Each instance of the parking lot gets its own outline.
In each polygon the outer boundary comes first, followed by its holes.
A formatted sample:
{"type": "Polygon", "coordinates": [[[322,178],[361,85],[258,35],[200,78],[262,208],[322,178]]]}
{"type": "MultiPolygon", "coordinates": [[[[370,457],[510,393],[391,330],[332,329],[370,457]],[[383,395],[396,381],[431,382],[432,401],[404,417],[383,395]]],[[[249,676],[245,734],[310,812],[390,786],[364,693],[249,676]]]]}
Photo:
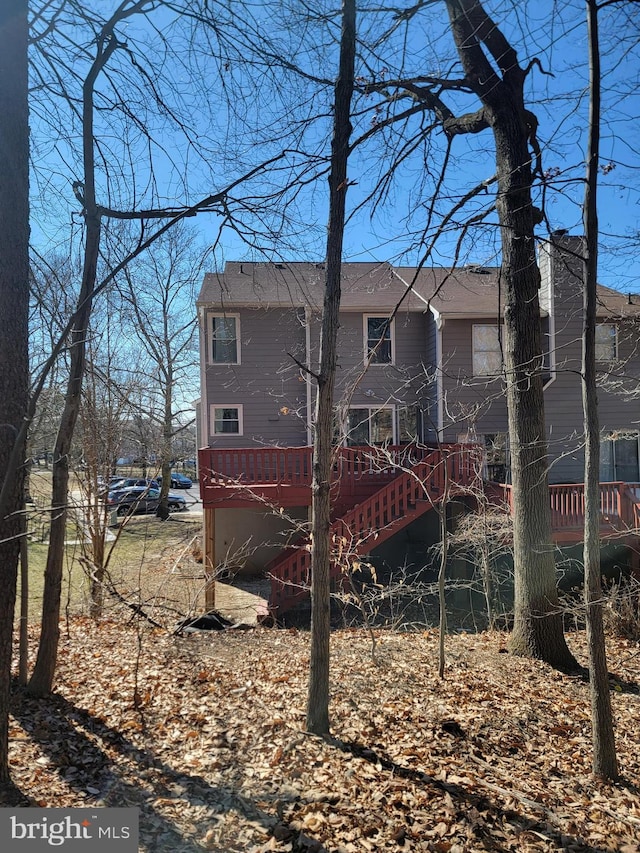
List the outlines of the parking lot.
{"type": "Polygon", "coordinates": [[[202,515],[203,506],[200,496],[199,484],[196,481],[191,488],[186,490],[180,489],[173,489],[171,490],[177,494],[182,494],[185,498],[187,502],[187,512],[192,515],[202,515]]]}

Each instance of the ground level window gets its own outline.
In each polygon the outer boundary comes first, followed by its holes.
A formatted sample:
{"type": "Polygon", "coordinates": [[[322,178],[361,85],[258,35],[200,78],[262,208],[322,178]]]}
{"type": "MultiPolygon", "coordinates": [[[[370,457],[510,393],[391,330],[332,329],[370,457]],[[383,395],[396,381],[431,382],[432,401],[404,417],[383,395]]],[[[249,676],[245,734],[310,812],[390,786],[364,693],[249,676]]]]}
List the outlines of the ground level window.
{"type": "Polygon", "coordinates": [[[619,432],[602,438],[600,446],[600,482],[640,482],[640,476],[639,463],[640,459],[639,448],[639,435],[634,432],[619,432]]]}
{"type": "Polygon", "coordinates": [[[347,414],[346,433],[346,446],[361,446],[369,444],[375,445],[394,444],[393,411],[392,407],[374,409],[372,408],[361,407],[349,409],[347,414]]]}
{"type": "Polygon", "coordinates": [[[242,407],[222,406],[213,406],[212,409],[213,435],[229,435],[233,434],[238,435],[242,435],[242,407]]]}
{"type": "Polygon", "coordinates": [[[507,482],[508,468],[508,442],[506,433],[492,433],[490,434],[484,434],[483,438],[485,453],[486,478],[490,481],[502,483],[507,482]]]}

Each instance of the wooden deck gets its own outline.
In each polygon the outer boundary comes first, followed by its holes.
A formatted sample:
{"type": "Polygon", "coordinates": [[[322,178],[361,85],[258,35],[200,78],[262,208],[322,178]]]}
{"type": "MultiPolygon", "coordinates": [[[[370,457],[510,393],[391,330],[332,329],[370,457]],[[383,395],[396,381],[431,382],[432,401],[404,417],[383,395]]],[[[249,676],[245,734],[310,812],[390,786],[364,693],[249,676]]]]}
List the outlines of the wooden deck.
{"type": "MultiPolygon", "coordinates": [[[[312,447],[285,448],[258,448],[230,449],[204,448],[199,451],[200,487],[204,508],[253,508],[258,501],[280,507],[311,506],[312,447]]],[[[334,517],[338,517],[395,479],[405,470],[426,459],[437,448],[426,446],[403,445],[380,448],[369,446],[337,449],[332,472],[332,504],[334,517]]],[[[479,471],[476,445],[447,444],[441,447],[455,461],[456,473],[473,466],[479,471]]]]}
{"type": "MultiPolygon", "coordinates": [[[[238,449],[203,448],[199,452],[201,496],[205,508],[225,508],[254,507],[257,501],[280,507],[311,506],[312,447],[279,448],[257,447],[238,449]]],[[[337,449],[333,470],[332,499],[336,519],[433,454],[435,447],[407,446],[341,448],[337,449]]],[[[601,530],[603,537],[640,530],[640,484],[620,482],[601,483],[601,530]]],[[[553,484],[549,488],[554,538],[558,542],[578,541],[584,526],[584,485],[580,484],[553,484]]],[[[470,483],[473,477],[477,479],[480,468],[480,450],[477,445],[446,444],[440,448],[456,465],[451,474],[457,481],[470,483]]],[[[492,483],[489,490],[493,499],[502,497],[507,506],[511,507],[511,486],[492,483]]]]}
{"type": "MultiPolygon", "coordinates": [[[[640,531],[640,484],[623,482],[600,483],[600,535],[602,539],[612,539],[632,536],[637,537],[640,531]]],[[[577,543],[583,538],[584,526],[584,484],[553,484],[549,487],[553,536],[555,543],[577,543]]],[[[505,503],[512,507],[512,486],[503,486],[505,503]]]]}
{"type": "MultiPolygon", "coordinates": [[[[334,520],[329,531],[332,545],[332,560],[331,577],[333,584],[341,581],[345,565],[355,562],[442,501],[458,495],[476,493],[480,485],[479,467],[471,463],[472,455],[458,452],[459,448],[454,446],[447,449],[442,447],[431,451],[427,456],[409,467],[405,464],[392,480],[334,520]]],[[[311,561],[309,541],[285,550],[268,565],[267,570],[273,581],[269,603],[272,612],[282,613],[291,608],[308,595],[311,561]]]]}
{"type": "MultiPolygon", "coordinates": [[[[510,511],[512,504],[512,486],[482,482],[482,449],[477,445],[446,444],[436,448],[415,446],[338,448],[333,466],[331,535],[335,553],[333,574],[339,581],[340,550],[345,548],[354,559],[365,554],[441,501],[464,494],[473,500],[483,488],[491,503],[510,511]]],[[[199,451],[201,497],[205,508],[204,555],[212,577],[215,573],[215,510],[221,508],[250,508],[260,504],[279,508],[311,506],[312,447],[295,448],[203,449],[199,451]]],[[[636,550],[640,536],[640,483],[611,482],[600,484],[601,521],[600,534],[602,539],[623,542],[636,550]]],[[[268,564],[267,569],[271,578],[270,613],[283,613],[308,594],[308,577],[310,569],[310,550],[305,540],[285,549],[268,564]]],[[[584,528],[584,484],[554,484],[549,487],[553,538],[556,543],[574,544],[582,541],[584,528]]],[[[214,605],[208,595],[208,607],[214,605]]]]}

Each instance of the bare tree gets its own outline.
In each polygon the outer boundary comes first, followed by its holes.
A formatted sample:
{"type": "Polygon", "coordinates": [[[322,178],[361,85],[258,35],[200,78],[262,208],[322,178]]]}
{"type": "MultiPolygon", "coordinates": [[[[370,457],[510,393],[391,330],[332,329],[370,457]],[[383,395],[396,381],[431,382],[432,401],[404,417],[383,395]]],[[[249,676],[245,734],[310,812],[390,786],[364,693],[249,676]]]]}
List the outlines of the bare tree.
{"type": "Polygon", "coordinates": [[[565,642],[558,602],[552,542],[546,453],[539,300],[540,276],[536,260],[534,230],[539,214],[532,203],[533,161],[538,151],[536,137],[537,118],[525,107],[524,86],[529,69],[520,67],[516,52],[478,0],[447,0],[451,27],[467,84],[480,100],[482,107],[459,122],[455,129],[474,130],[490,127],[494,135],[498,180],[497,209],[501,228],[502,246],[501,278],[505,297],[505,353],[513,491],[515,599],[514,627],[510,643],[513,653],[538,657],[561,669],[574,669],[577,665],[565,642]]]}
{"type": "Polygon", "coordinates": [[[600,440],[595,345],[597,298],[598,240],[597,189],[598,184],[601,92],[601,79],[598,23],[598,5],[596,0],[586,0],[589,40],[590,97],[589,137],[584,206],[585,254],[584,263],[584,319],[582,369],[582,385],[585,441],[584,510],[584,555],[586,620],[589,661],[594,773],[600,776],[616,778],[618,773],[603,624],[600,543],[600,486],[599,482],[600,440]]]}
{"type": "Polygon", "coordinates": [[[191,377],[196,374],[197,357],[196,338],[196,319],[192,307],[195,301],[194,286],[201,276],[203,253],[196,250],[193,237],[183,225],[168,233],[152,254],[124,271],[120,290],[134,322],[132,332],[145,356],[142,368],[146,374],[139,379],[144,386],[145,413],[157,426],[161,435],[156,460],[162,476],[160,505],[157,514],[166,519],[169,515],[168,496],[170,487],[172,461],[175,457],[176,438],[193,422],[191,403],[197,394],[191,377]]]}
{"type": "MultiPolygon", "coordinates": [[[[179,222],[202,211],[217,211],[225,221],[233,219],[232,206],[243,207],[243,201],[233,198],[234,189],[285,157],[281,152],[228,183],[222,191],[207,195],[197,202],[176,207],[161,206],[151,209],[137,209],[133,197],[131,210],[123,210],[98,201],[105,182],[109,188],[110,168],[104,141],[97,138],[96,120],[104,114],[104,101],[111,103],[113,114],[123,113],[125,120],[139,127],[139,119],[131,116],[128,103],[107,72],[110,63],[119,52],[131,60],[132,45],[119,37],[119,29],[128,21],[163,5],[155,0],[123,0],[107,21],[90,21],[95,30],[87,74],[80,82],[82,90],[79,109],[82,178],[73,182],[73,190],[80,205],[83,228],[81,281],[74,311],[57,346],[58,352],[69,338],[69,372],[64,405],[54,449],[50,541],[46,564],[40,640],[36,662],[28,687],[30,694],[38,696],[47,695],[52,688],[58,647],[61,580],[67,515],[67,497],[69,477],[69,454],[80,407],[82,382],[86,361],[86,342],[92,306],[97,295],[133,260],[179,222]],[[128,221],[139,223],[139,235],[134,245],[119,262],[100,279],[98,272],[104,223],[128,221]],[[105,81],[109,94],[99,88],[100,80],[105,81]],[[160,223],[153,229],[149,223],[160,223]]],[[[151,102],[160,103],[160,113],[174,117],[167,104],[162,102],[152,80],[140,63],[135,61],[130,64],[140,75],[144,85],[152,91],[151,102]]],[[[84,21],[85,11],[79,7],[78,14],[84,21]]]]}
{"type": "Polygon", "coordinates": [[[351,100],[353,92],[356,33],[356,13],[355,0],[343,0],[339,68],[335,86],[334,121],[329,182],[329,219],[327,239],[325,292],[321,332],[320,366],[316,378],[317,388],[313,466],[312,502],[312,603],[311,648],[307,713],[307,731],[326,735],[329,731],[329,645],[330,623],[330,493],[334,427],[334,390],[337,361],[337,340],[341,291],[340,283],[347,189],[349,182],[347,170],[351,129],[351,100]]]}
{"type": "MultiPolygon", "coordinates": [[[[433,115],[433,125],[421,126],[409,143],[403,139],[396,162],[406,157],[407,145],[418,145],[420,135],[429,140],[437,129],[444,131],[445,141],[442,168],[427,206],[428,222],[423,231],[422,264],[430,257],[434,241],[424,239],[435,217],[435,209],[456,138],[489,130],[493,133],[497,184],[495,203],[502,238],[500,282],[504,303],[505,341],[504,351],[514,505],[515,622],[510,644],[513,653],[541,658],[562,669],[574,669],[577,665],[564,640],[557,596],[549,504],[542,373],[543,369],[539,298],[540,275],[535,255],[535,227],[543,217],[531,199],[534,179],[542,177],[536,115],[525,104],[525,82],[536,62],[521,66],[514,48],[479,0],[445,0],[450,32],[456,47],[458,75],[421,74],[417,76],[364,80],[363,92],[381,94],[389,114],[377,118],[369,135],[398,123],[401,128],[412,116],[433,115]],[[468,104],[472,95],[477,109],[461,112],[468,104]],[[410,104],[404,111],[392,112],[399,102],[410,104]]],[[[485,219],[494,202],[466,219],[454,253],[457,261],[463,237],[485,219]]],[[[457,220],[464,206],[479,198],[494,181],[493,177],[461,196],[460,202],[453,207],[457,220]]],[[[434,4],[418,4],[393,19],[392,32],[434,4]]],[[[451,217],[445,216],[438,233],[451,217]]]]}
{"type": "Polygon", "coordinates": [[[87,363],[77,430],[77,443],[82,445],[81,465],[75,470],[80,496],[79,503],[73,502],[77,526],[83,531],[82,546],[84,561],[90,568],[90,613],[95,619],[102,615],[104,599],[104,580],[107,561],[107,533],[109,528],[110,512],[104,496],[108,480],[120,450],[126,425],[131,415],[131,385],[126,383],[129,379],[130,351],[122,345],[121,337],[112,326],[114,310],[107,299],[106,310],[95,312],[87,343],[87,363]]]}
{"type": "MultiPolygon", "coordinates": [[[[20,431],[26,413],[28,397],[29,231],[29,120],[27,94],[27,0],[8,0],[0,6],[0,186],[0,315],[5,329],[0,338],[0,470],[4,482],[12,452],[23,462],[25,441],[20,431]]],[[[8,719],[11,684],[12,637],[20,538],[23,533],[24,469],[21,464],[6,486],[6,502],[0,513],[0,682],[0,791],[9,801],[11,784],[8,760],[8,719]]]]}

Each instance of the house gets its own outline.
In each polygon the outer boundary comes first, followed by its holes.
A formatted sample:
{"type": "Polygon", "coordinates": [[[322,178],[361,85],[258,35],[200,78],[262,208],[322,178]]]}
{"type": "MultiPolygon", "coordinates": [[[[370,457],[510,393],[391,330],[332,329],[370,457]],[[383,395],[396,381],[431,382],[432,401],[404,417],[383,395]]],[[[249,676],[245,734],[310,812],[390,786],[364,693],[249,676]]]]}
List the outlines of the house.
{"type": "MultiPolygon", "coordinates": [[[[451,277],[439,290],[439,270],[396,270],[399,275],[428,299],[434,325],[429,334],[436,339],[437,427],[441,441],[455,441],[466,435],[486,445],[488,464],[494,466],[492,479],[508,478],[507,414],[502,366],[500,318],[503,305],[497,269],[468,267],[468,276],[451,277]]],[[[540,246],[541,287],[540,296],[544,359],[545,409],[550,483],[581,483],[584,463],[583,444],[581,370],[582,300],[581,238],[561,235],[540,246]]],[[[638,444],[640,424],[640,300],[599,285],[596,335],[599,383],[599,410],[603,439],[601,480],[637,482],[640,478],[638,444]]]]}
{"type": "MultiPolygon", "coordinates": [[[[336,445],[341,447],[336,463],[333,499],[335,538],[356,540],[358,554],[378,547],[427,514],[444,494],[443,467],[448,469],[447,483],[462,493],[479,479],[509,484],[507,417],[502,366],[502,302],[499,269],[487,267],[411,269],[382,262],[343,264],[336,402],[336,445]],[[412,488],[419,479],[429,483],[430,507],[412,488]]],[[[205,553],[210,566],[278,573],[291,590],[308,571],[308,549],[293,546],[309,518],[313,413],[313,373],[319,359],[319,334],[324,282],[324,264],[229,262],[223,272],[206,274],[198,301],[201,356],[201,488],[205,509],[205,553]]],[[[561,505],[567,487],[581,483],[583,459],[580,373],[582,310],[581,238],[555,234],[540,250],[541,283],[540,298],[550,483],[556,484],[561,505]]],[[[638,399],[640,356],[637,350],[640,301],[601,286],[599,293],[597,347],[601,384],[602,482],[640,482],[639,460],[640,406],[638,399]]],[[[274,595],[280,608],[294,604],[299,595],[274,595]]],[[[609,501],[620,501],[620,489],[613,489],[609,501]]]]}

